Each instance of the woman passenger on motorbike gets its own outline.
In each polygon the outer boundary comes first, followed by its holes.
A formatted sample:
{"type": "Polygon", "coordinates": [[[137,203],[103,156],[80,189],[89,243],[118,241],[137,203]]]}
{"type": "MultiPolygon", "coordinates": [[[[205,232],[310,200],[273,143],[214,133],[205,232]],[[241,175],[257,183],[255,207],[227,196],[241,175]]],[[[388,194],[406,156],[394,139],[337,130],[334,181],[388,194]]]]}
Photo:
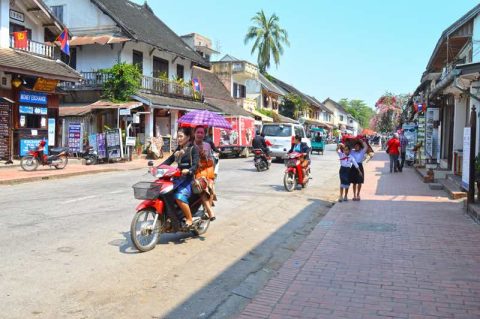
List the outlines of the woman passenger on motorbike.
{"type": "Polygon", "coordinates": [[[176,162],[181,172],[182,176],[175,180],[175,190],[174,197],[177,204],[184,214],[186,221],[185,223],[187,227],[191,226],[193,222],[192,215],[189,205],[189,199],[191,195],[191,184],[198,167],[199,157],[198,149],[192,145],[191,140],[192,131],[188,128],[179,128],[177,134],[178,146],[174,153],[161,164],[164,165],[170,165],[176,162]]]}
{"type": "Polygon", "coordinates": [[[196,181],[203,191],[201,195],[202,203],[206,210],[210,221],[214,221],[216,218],[212,208],[215,197],[214,186],[214,177],[215,179],[214,167],[213,150],[211,144],[205,141],[206,129],[202,126],[197,126],[194,130],[194,144],[198,150],[200,159],[195,178],[198,180],[196,181]]]}
{"type": "Polygon", "coordinates": [[[309,158],[310,149],[306,143],[301,141],[301,139],[302,139],[300,135],[296,135],[294,140],[295,142],[292,146],[288,153],[296,152],[304,155],[300,158],[304,180],[304,184],[308,179],[309,178],[306,174],[306,170],[309,164],[310,163],[309,158]]]}

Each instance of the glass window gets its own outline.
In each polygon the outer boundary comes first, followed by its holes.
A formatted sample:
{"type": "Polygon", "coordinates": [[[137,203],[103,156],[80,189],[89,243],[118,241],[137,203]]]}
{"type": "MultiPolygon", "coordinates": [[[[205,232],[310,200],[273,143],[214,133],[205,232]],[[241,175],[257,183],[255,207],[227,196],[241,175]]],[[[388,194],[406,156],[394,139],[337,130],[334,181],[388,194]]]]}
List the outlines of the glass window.
{"type": "Polygon", "coordinates": [[[303,139],[305,136],[305,134],[303,128],[299,126],[295,126],[295,135],[298,135],[302,137],[303,139]]]}
{"type": "Polygon", "coordinates": [[[64,6],[62,5],[57,5],[55,6],[51,6],[52,11],[59,21],[60,20],[63,24],[64,20],[64,6]]]}
{"type": "Polygon", "coordinates": [[[177,64],[177,78],[182,79],[184,79],[184,66],[179,64],[177,64]]]}
{"type": "Polygon", "coordinates": [[[137,65],[141,73],[143,74],[143,53],[139,51],[133,50],[133,65],[137,65]]]}
{"type": "Polygon", "coordinates": [[[267,125],[263,126],[262,131],[265,135],[265,136],[284,137],[288,137],[292,136],[292,129],[290,125],[286,126],[280,125],[267,125]]]}

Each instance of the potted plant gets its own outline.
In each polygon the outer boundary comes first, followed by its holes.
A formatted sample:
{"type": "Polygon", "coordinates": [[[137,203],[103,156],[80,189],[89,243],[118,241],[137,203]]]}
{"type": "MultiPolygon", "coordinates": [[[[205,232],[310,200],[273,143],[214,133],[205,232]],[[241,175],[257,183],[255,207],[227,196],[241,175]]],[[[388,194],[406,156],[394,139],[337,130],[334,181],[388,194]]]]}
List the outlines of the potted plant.
{"type": "Polygon", "coordinates": [[[475,176],[475,180],[477,187],[477,193],[479,197],[479,201],[480,199],[480,154],[475,157],[474,166],[475,176]]]}
{"type": "Polygon", "coordinates": [[[138,156],[142,156],[141,155],[143,151],[143,146],[140,141],[139,137],[136,138],[135,149],[138,156]]]}

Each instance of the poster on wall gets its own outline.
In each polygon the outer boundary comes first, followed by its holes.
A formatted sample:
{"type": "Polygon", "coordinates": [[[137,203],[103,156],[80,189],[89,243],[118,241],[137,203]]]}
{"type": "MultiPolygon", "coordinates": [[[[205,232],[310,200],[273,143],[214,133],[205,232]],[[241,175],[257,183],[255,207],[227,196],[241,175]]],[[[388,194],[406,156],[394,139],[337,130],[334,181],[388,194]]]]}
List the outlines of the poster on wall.
{"type": "Polygon", "coordinates": [[[107,157],[107,154],[105,140],[105,133],[100,133],[96,134],[96,141],[98,156],[101,159],[103,159],[107,157]]]}
{"type": "Polygon", "coordinates": [[[55,137],[56,125],[55,118],[49,118],[48,121],[48,145],[50,146],[54,146],[55,144],[55,137]]]}
{"type": "Polygon", "coordinates": [[[123,154],[123,145],[121,135],[121,130],[119,129],[112,129],[114,130],[110,130],[106,131],[106,139],[107,157],[110,159],[118,159],[122,158],[123,154]]]}
{"type": "Polygon", "coordinates": [[[470,189],[469,188],[469,176],[470,154],[470,147],[471,135],[471,131],[470,127],[465,127],[464,129],[463,142],[463,160],[462,165],[463,163],[462,176],[462,187],[466,190],[470,189]]]}
{"type": "Polygon", "coordinates": [[[92,147],[94,151],[98,153],[97,140],[97,134],[92,134],[88,136],[88,146],[92,147]]]}
{"type": "MultiPolygon", "coordinates": [[[[30,150],[34,150],[37,148],[39,144],[42,139],[21,139],[20,142],[20,156],[24,156],[27,155],[30,150]]],[[[48,154],[48,141],[45,142],[47,142],[44,149],[44,154],[48,154]]]]}
{"type": "Polygon", "coordinates": [[[68,145],[70,152],[75,153],[77,153],[82,152],[83,148],[83,128],[81,123],[69,123],[68,128],[68,145]]]}

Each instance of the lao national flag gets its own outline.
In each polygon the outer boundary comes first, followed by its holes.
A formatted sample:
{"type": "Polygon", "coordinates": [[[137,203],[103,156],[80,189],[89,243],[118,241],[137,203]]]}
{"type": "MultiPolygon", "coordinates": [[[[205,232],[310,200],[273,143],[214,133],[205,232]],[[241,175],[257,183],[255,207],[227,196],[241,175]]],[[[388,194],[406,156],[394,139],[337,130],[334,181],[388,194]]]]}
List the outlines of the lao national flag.
{"type": "Polygon", "coordinates": [[[59,35],[60,36],[56,39],[60,41],[61,47],[61,51],[65,53],[66,55],[70,55],[69,40],[68,36],[68,32],[67,28],[64,28],[64,31],[59,35]]]}
{"type": "Polygon", "coordinates": [[[14,48],[22,49],[26,50],[28,47],[28,36],[27,31],[22,31],[18,32],[15,32],[13,33],[14,37],[14,48]]]}
{"type": "Polygon", "coordinates": [[[201,84],[199,80],[197,79],[199,78],[195,78],[192,80],[193,88],[194,86],[194,91],[196,91],[200,92],[202,88],[201,89],[201,84]]]}

